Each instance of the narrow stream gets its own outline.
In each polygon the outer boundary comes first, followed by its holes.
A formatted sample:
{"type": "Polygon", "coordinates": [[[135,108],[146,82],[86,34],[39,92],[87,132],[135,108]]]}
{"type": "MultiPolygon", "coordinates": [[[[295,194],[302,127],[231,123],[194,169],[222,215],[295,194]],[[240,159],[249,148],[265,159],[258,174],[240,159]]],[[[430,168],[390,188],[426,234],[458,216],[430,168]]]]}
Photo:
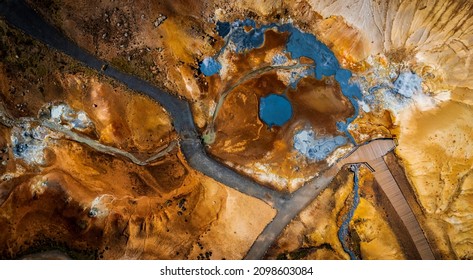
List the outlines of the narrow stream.
{"type": "Polygon", "coordinates": [[[351,260],[355,260],[359,259],[357,255],[350,249],[348,242],[349,224],[353,217],[356,209],[359,203],[360,198],[359,197],[359,179],[358,177],[359,165],[353,164],[350,168],[354,173],[354,181],[353,192],[354,196],[352,206],[349,212],[345,216],[342,224],[338,232],[338,237],[340,241],[345,252],[349,254],[351,260]]]}

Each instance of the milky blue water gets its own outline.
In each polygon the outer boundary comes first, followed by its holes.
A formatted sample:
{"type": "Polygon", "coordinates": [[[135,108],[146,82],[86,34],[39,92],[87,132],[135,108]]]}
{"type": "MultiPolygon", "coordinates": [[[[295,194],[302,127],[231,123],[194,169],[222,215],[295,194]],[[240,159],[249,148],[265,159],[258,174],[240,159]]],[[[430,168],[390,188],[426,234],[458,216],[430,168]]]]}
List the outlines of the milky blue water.
{"type": "MultiPolygon", "coordinates": [[[[354,114],[345,120],[337,123],[337,129],[345,135],[346,139],[356,144],[354,139],[348,130],[348,125],[359,115],[359,108],[358,101],[362,99],[362,93],[358,85],[350,81],[352,74],[348,69],[343,69],[332,51],[312,34],[303,32],[298,29],[289,23],[283,24],[270,24],[257,27],[255,21],[248,19],[235,21],[231,23],[225,22],[217,22],[217,33],[224,38],[226,43],[222,49],[210,60],[200,65],[202,73],[208,76],[219,72],[221,65],[213,62],[222,54],[225,49],[230,47],[232,51],[239,53],[245,52],[262,46],[264,42],[264,34],[269,28],[281,32],[288,32],[289,34],[285,49],[285,53],[289,54],[292,59],[298,59],[302,57],[306,57],[311,58],[314,62],[313,67],[307,69],[299,73],[295,72],[291,73],[290,82],[290,86],[295,88],[300,80],[306,76],[313,76],[320,80],[325,76],[328,77],[333,76],[340,85],[342,93],[347,97],[354,108],[354,114]],[[251,27],[251,31],[245,31],[244,27],[251,27]]],[[[290,103],[287,99],[276,102],[261,98],[260,102],[260,117],[268,126],[285,124],[282,120],[289,120],[288,115],[290,103]],[[281,117],[277,117],[280,113],[281,117]]],[[[346,143],[341,141],[331,141],[329,136],[327,139],[318,139],[323,142],[332,143],[326,145],[323,150],[327,149],[332,150],[346,143]],[[334,142],[335,148],[331,147],[334,142]]],[[[318,153],[312,153],[319,150],[319,146],[313,146],[313,149],[305,149],[306,153],[299,151],[308,157],[319,158],[318,153]]],[[[280,54],[276,54],[272,61],[274,65],[284,64],[286,61],[280,54]]],[[[290,111],[292,117],[292,107],[290,111]]]]}
{"type": "Polygon", "coordinates": [[[350,255],[350,259],[354,260],[358,259],[355,253],[351,250],[349,245],[347,243],[349,231],[349,224],[353,217],[356,209],[359,203],[360,198],[359,197],[359,180],[358,176],[359,166],[357,165],[352,165],[353,170],[354,174],[354,183],[353,192],[354,196],[352,206],[350,210],[346,215],[338,232],[338,237],[342,244],[344,251],[350,255]]]}
{"type": "Polygon", "coordinates": [[[218,21],[216,25],[216,29],[220,37],[224,38],[230,32],[231,28],[231,24],[228,22],[222,22],[218,21]]]}
{"type": "Polygon", "coordinates": [[[330,76],[335,75],[340,66],[334,54],[328,47],[318,40],[317,40],[315,36],[311,34],[302,32],[291,25],[287,24],[282,29],[291,33],[291,34],[286,45],[286,49],[294,60],[303,57],[308,57],[315,61],[315,77],[320,80],[324,76],[330,76]]]}
{"type": "Polygon", "coordinates": [[[281,126],[285,124],[292,116],[292,106],[288,99],[284,95],[274,94],[269,94],[268,96],[260,98],[259,112],[259,116],[262,121],[266,123],[269,127],[276,126],[281,126]]]}
{"type": "Polygon", "coordinates": [[[328,47],[321,42],[312,34],[302,32],[293,26],[286,23],[281,29],[291,33],[285,49],[290,53],[292,58],[299,58],[303,56],[311,58],[315,61],[315,78],[320,79],[324,76],[334,76],[336,81],[339,82],[342,92],[350,101],[355,111],[354,115],[342,122],[337,122],[337,129],[345,134],[348,139],[353,143],[356,142],[348,130],[348,125],[359,115],[359,109],[358,100],[362,99],[362,94],[358,85],[351,83],[349,80],[352,74],[349,70],[341,68],[339,63],[334,54],[328,47]]]}
{"type": "Polygon", "coordinates": [[[202,73],[206,76],[211,76],[218,73],[221,69],[221,64],[215,59],[211,57],[207,57],[209,58],[205,58],[200,64],[200,69],[202,73]]]}

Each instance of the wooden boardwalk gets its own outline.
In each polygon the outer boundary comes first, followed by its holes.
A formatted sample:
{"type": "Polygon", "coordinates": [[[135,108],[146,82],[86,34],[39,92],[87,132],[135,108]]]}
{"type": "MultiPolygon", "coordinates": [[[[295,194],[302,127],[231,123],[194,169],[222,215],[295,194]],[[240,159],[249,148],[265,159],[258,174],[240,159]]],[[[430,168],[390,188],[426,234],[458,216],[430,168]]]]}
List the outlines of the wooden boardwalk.
{"type": "Polygon", "coordinates": [[[390,201],[393,207],[403,222],[417,249],[422,259],[429,260],[435,259],[433,253],[421,228],[413,212],[390,171],[383,158],[374,159],[369,161],[368,162],[375,171],[373,173],[376,180],[390,201]]]}
{"type": "Polygon", "coordinates": [[[354,163],[364,163],[372,171],[375,178],[391,203],[407,229],[408,233],[411,237],[422,259],[429,260],[435,259],[431,249],[423,232],[413,212],[393,176],[389,170],[387,165],[383,159],[383,156],[394,149],[396,145],[394,141],[389,139],[383,140],[376,140],[360,147],[352,153],[337,163],[337,165],[340,169],[343,165],[354,163]]]}
{"type": "Polygon", "coordinates": [[[388,153],[393,150],[396,146],[395,142],[391,139],[378,139],[380,140],[375,140],[368,143],[362,146],[360,146],[350,154],[345,157],[337,162],[337,166],[340,168],[347,164],[354,163],[366,163],[369,161],[381,158],[388,153]]]}

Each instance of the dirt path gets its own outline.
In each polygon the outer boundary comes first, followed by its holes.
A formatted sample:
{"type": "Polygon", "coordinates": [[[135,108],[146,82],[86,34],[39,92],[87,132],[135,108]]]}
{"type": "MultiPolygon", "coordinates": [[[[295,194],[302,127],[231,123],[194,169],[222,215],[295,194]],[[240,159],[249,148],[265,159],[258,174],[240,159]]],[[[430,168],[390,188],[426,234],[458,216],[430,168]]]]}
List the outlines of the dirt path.
{"type": "Polygon", "coordinates": [[[338,172],[345,164],[356,163],[366,163],[373,169],[375,176],[391,202],[405,224],[423,259],[433,258],[431,250],[415,217],[403,196],[382,158],[386,154],[396,146],[392,140],[375,140],[365,145],[358,147],[348,156],[342,159],[321,175],[309,182],[292,194],[284,195],[261,185],[220,163],[207,155],[195,127],[189,103],[175,96],[171,95],[147,82],[136,77],[122,72],[113,67],[108,66],[104,72],[100,69],[108,63],[95,57],[79,47],[46,22],[21,0],[2,0],[0,4],[0,13],[9,23],[35,38],[83,63],[87,66],[126,85],[131,89],[144,93],[158,102],[169,112],[173,120],[173,124],[181,139],[180,145],[183,152],[192,167],[210,177],[245,194],[258,198],[273,206],[278,212],[272,222],[266,226],[247,254],[246,259],[260,259],[294,217],[316,198],[323,189],[331,182],[338,172]]]}

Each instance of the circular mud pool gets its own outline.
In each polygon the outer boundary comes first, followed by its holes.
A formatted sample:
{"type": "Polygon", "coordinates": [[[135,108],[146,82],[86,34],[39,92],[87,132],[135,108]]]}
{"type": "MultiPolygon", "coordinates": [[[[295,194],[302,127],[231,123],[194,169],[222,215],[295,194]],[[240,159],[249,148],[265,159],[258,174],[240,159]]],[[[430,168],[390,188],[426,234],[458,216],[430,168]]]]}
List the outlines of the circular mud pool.
{"type": "Polygon", "coordinates": [[[272,125],[280,126],[284,125],[292,116],[293,110],[290,102],[284,95],[274,94],[269,94],[268,96],[260,98],[259,111],[259,117],[264,123],[270,127],[274,126],[272,125]]]}

